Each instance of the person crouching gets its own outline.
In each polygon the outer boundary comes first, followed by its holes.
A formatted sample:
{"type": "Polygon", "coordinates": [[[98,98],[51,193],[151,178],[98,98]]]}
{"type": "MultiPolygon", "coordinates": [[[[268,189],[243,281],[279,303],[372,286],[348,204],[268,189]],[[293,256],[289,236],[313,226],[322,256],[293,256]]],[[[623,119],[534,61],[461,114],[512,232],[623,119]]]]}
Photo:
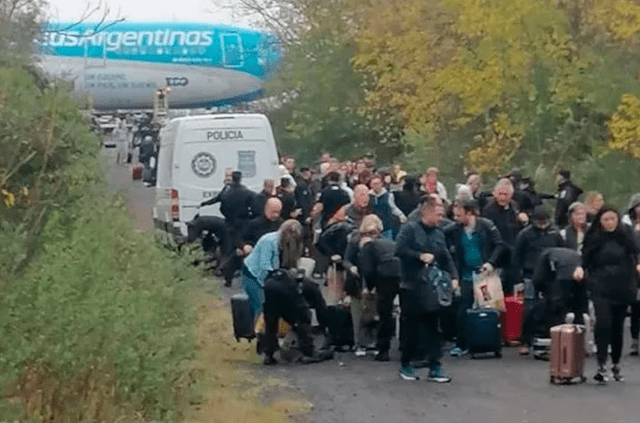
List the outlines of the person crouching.
{"type": "Polygon", "coordinates": [[[274,354],[278,348],[277,336],[279,319],[281,318],[291,325],[298,338],[303,363],[317,362],[329,357],[315,352],[311,331],[311,315],[309,307],[304,297],[302,284],[304,274],[296,268],[298,261],[302,255],[303,245],[303,232],[301,224],[296,220],[291,219],[286,221],[280,229],[279,267],[272,271],[266,276],[264,284],[264,301],[263,310],[265,322],[265,331],[263,340],[264,364],[268,365],[277,364],[274,354]]]}

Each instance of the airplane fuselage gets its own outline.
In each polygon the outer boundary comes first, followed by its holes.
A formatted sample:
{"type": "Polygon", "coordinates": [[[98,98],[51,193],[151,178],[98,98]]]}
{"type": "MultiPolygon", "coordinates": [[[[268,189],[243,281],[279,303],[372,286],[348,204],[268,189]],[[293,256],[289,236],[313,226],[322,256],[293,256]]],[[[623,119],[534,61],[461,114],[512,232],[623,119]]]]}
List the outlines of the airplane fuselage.
{"type": "Polygon", "coordinates": [[[154,90],[166,87],[171,88],[170,107],[180,108],[208,107],[256,98],[261,94],[265,80],[276,68],[280,59],[279,45],[271,34],[254,30],[224,25],[187,23],[134,23],[120,22],[100,30],[97,24],[83,23],[78,25],[50,24],[45,27],[43,40],[39,43],[38,56],[42,67],[49,75],[72,82],[75,91],[89,95],[95,109],[152,108],[154,90]]]}

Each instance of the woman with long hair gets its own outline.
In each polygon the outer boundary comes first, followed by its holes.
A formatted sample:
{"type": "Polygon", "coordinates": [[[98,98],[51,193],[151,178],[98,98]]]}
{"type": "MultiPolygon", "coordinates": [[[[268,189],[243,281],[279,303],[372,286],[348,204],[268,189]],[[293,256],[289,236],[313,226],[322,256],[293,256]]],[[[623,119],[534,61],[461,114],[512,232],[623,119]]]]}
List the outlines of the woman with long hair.
{"type": "Polygon", "coordinates": [[[594,378],[599,384],[607,383],[606,367],[609,346],[611,346],[612,374],[615,381],[622,381],[623,377],[620,368],[620,361],[623,343],[623,329],[628,305],[635,300],[637,291],[637,275],[640,271],[639,256],[640,251],[630,232],[620,221],[620,217],[616,209],[603,205],[595,216],[592,224],[585,236],[583,248],[582,267],[577,268],[574,274],[576,280],[586,279],[594,306],[596,318],[595,329],[595,339],[597,350],[598,370],[594,378]]]}
{"type": "Polygon", "coordinates": [[[253,319],[255,319],[261,310],[264,302],[264,294],[263,290],[265,279],[270,272],[279,268],[291,269],[296,268],[298,261],[302,256],[303,248],[303,233],[301,224],[297,220],[291,219],[284,222],[277,232],[267,233],[260,238],[251,252],[245,259],[241,271],[242,285],[248,296],[253,319]]]}

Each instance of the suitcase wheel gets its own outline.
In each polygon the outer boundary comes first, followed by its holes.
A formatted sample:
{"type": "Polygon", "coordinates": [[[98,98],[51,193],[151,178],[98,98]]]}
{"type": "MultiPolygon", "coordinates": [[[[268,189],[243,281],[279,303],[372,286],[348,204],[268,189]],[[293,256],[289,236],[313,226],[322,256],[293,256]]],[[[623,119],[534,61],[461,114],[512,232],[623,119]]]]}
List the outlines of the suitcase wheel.
{"type": "Polygon", "coordinates": [[[550,383],[553,384],[555,383],[555,379],[554,376],[550,376],[550,383]]]}
{"type": "Polygon", "coordinates": [[[236,336],[237,337],[235,337],[237,342],[240,342],[240,338],[236,336]]]}
{"type": "Polygon", "coordinates": [[[473,353],[471,353],[471,358],[474,359],[476,358],[476,355],[473,353]]]}
{"type": "Polygon", "coordinates": [[[583,375],[580,376],[580,381],[581,383],[585,383],[587,380],[587,378],[583,375]]]}
{"type": "Polygon", "coordinates": [[[495,354],[496,358],[502,358],[502,352],[500,351],[495,351],[495,354]]]}

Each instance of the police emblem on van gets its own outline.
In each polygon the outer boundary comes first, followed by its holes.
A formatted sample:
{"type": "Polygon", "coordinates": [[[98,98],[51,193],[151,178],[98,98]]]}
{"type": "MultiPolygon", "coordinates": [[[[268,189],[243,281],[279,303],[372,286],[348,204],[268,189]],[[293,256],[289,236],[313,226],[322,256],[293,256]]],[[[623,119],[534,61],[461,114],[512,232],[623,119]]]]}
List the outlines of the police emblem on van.
{"type": "Polygon", "coordinates": [[[191,165],[193,172],[199,177],[203,178],[207,178],[215,172],[216,168],[216,161],[213,155],[207,152],[201,152],[196,154],[192,160],[191,165]]]}

